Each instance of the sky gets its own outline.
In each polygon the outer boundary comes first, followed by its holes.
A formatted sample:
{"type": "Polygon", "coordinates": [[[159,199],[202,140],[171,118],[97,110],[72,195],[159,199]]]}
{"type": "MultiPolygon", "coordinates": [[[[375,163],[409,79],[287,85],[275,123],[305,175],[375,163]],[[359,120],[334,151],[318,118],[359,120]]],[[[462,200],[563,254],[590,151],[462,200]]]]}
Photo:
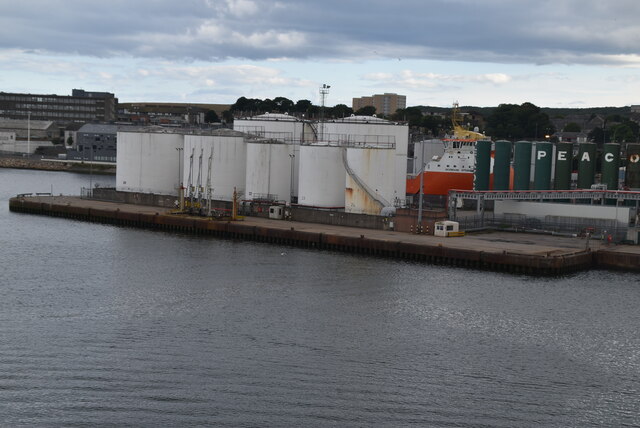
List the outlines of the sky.
{"type": "Polygon", "coordinates": [[[578,108],[640,104],[640,0],[325,0],[133,0],[0,0],[0,92],[70,95],[73,88],[113,92],[121,102],[178,102],[232,104],[240,97],[265,99],[282,96],[295,101],[305,99],[320,104],[319,88],[323,83],[331,86],[326,103],[351,105],[352,98],[388,92],[406,95],[408,106],[424,105],[446,107],[457,101],[462,105],[486,106],[530,102],[542,107],[565,107],[578,108]]]}

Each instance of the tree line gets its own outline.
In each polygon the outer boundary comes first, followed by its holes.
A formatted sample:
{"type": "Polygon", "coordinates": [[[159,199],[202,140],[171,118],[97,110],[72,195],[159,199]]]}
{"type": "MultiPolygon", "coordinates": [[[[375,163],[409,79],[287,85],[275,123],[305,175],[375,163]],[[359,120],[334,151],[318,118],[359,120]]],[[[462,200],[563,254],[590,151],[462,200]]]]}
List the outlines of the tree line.
{"type": "MultiPolygon", "coordinates": [[[[556,130],[548,113],[532,103],[526,102],[522,104],[501,104],[494,108],[461,108],[465,112],[463,124],[470,129],[478,128],[493,139],[521,140],[530,139],[535,140],[548,138],[553,140],[553,135],[556,131],[573,132],[582,132],[582,127],[574,122],[567,123],[563,129],[556,130]]],[[[240,97],[229,109],[223,112],[222,119],[229,124],[236,117],[247,116],[266,113],[281,113],[309,119],[319,119],[321,115],[321,107],[313,104],[310,100],[305,99],[294,101],[284,97],[276,97],[272,99],[260,99],[240,97]]],[[[421,106],[414,106],[398,110],[385,118],[394,121],[407,122],[413,132],[426,134],[435,137],[441,137],[452,132],[451,110],[442,108],[432,108],[421,106]]],[[[591,119],[599,118],[602,123],[591,130],[588,135],[588,139],[599,144],[610,142],[638,141],[640,134],[640,126],[635,122],[617,113],[604,116],[592,112],[591,119]]],[[[337,119],[357,115],[372,115],[377,113],[374,106],[366,106],[356,111],[344,104],[338,104],[334,106],[325,106],[324,119],[337,119]]],[[[207,117],[207,122],[213,122],[214,117],[207,117]]]]}

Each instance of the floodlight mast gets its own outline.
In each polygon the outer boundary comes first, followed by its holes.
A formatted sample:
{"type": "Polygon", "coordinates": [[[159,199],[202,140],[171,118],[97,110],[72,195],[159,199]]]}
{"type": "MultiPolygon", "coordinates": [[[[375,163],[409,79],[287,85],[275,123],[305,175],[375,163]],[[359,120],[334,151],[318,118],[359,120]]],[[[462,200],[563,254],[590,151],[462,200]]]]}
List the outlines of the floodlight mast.
{"type": "Polygon", "coordinates": [[[330,85],[324,84],[320,88],[319,92],[320,92],[321,99],[320,122],[320,126],[319,139],[324,141],[324,116],[325,104],[326,98],[329,92],[330,85]]]}

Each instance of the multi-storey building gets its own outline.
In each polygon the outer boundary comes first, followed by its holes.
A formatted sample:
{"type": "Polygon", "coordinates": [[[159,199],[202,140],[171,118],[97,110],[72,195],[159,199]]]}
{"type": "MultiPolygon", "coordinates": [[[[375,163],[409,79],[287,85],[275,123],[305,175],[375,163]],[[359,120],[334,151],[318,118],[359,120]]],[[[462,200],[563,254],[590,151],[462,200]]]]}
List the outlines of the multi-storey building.
{"type": "Polygon", "coordinates": [[[75,141],[73,141],[73,149],[67,150],[67,157],[70,159],[75,159],[108,162],[116,162],[117,144],[117,133],[120,128],[127,128],[121,126],[109,124],[85,124],[75,132],[75,141]]]}
{"type": "Polygon", "coordinates": [[[89,92],[82,90],[74,89],[71,96],[32,94],[10,93],[0,92],[0,117],[11,119],[25,119],[51,121],[59,123],[86,122],[96,121],[105,122],[113,121],[116,117],[117,99],[112,93],[104,92],[89,92]]]}
{"type": "Polygon", "coordinates": [[[379,94],[357,98],[353,98],[352,105],[353,110],[356,111],[367,106],[372,106],[376,108],[376,114],[386,116],[395,113],[396,110],[406,108],[406,96],[393,93],[385,93],[383,94],[379,94]]]}

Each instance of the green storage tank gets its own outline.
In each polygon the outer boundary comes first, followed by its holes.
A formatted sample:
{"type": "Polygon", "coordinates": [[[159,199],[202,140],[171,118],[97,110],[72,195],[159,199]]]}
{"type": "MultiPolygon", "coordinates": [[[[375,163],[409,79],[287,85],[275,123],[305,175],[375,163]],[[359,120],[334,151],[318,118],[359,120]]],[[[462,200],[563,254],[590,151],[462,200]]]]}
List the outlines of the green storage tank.
{"type": "Polygon", "coordinates": [[[491,145],[492,145],[491,141],[485,140],[476,141],[476,152],[474,182],[474,190],[481,191],[489,190],[490,178],[491,145]]]}
{"type": "Polygon", "coordinates": [[[602,176],[601,183],[606,184],[608,190],[618,190],[620,159],[620,145],[616,143],[608,143],[603,145],[602,166],[602,176]]]}
{"type": "Polygon", "coordinates": [[[625,182],[626,187],[630,189],[640,189],[640,144],[634,143],[632,144],[627,144],[625,182]]]}
{"type": "Polygon", "coordinates": [[[577,189],[590,189],[594,183],[596,159],[596,143],[582,143],[579,145],[578,158],[578,170],[577,189]]]}
{"type": "Polygon", "coordinates": [[[571,179],[573,155],[573,144],[571,143],[562,142],[556,144],[555,167],[554,190],[569,190],[571,187],[571,179]]]}
{"type": "Polygon", "coordinates": [[[532,143],[527,141],[519,141],[515,143],[514,150],[514,190],[529,190],[530,183],[531,161],[532,143]]]}
{"type": "Polygon", "coordinates": [[[546,142],[536,142],[534,152],[535,158],[534,181],[534,190],[550,190],[553,149],[552,143],[546,142]]]}
{"type": "Polygon", "coordinates": [[[509,190],[510,186],[510,173],[512,145],[510,141],[501,140],[495,142],[494,166],[493,169],[494,176],[493,187],[494,190],[509,190]]]}

